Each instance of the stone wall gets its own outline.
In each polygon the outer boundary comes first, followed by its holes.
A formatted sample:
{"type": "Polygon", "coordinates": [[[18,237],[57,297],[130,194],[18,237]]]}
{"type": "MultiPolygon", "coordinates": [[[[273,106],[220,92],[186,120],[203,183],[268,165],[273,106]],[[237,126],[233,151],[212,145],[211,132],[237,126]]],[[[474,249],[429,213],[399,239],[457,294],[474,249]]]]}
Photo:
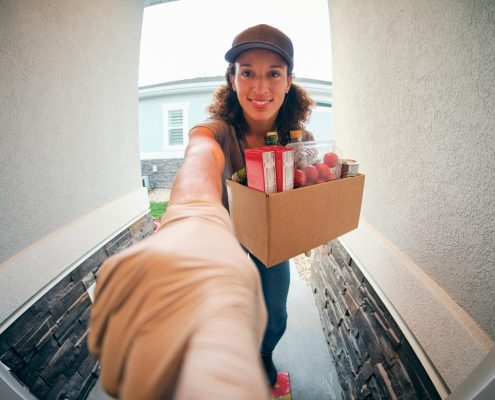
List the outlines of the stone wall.
{"type": "Polygon", "coordinates": [[[342,399],[441,399],[434,386],[410,345],[378,296],[359,268],[339,242],[335,240],[317,250],[313,261],[310,282],[312,287],[327,343],[336,366],[341,386],[342,399]]]}
{"type": "Polygon", "coordinates": [[[99,376],[99,365],[87,349],[87,334],[91,303],[88,290],[94,283],[102,263],[106,258],[139,241],[153,233],[153,224],[150,216],[146,215],[115,237],[67,275],[26,311],[0,335],[0,361],[9,369],[11,374],[34,395],[41,399],[85,399],[99,376]]]}
{"type": "Polygon", "coordinates": [[[156,159],[154,160],[141,160],[141,166],[142,176],[148,176],[149,184],[150,185],[149,189],[162,188],[171,188],[174,178],[182,164],[183,159],[156,159]],[[153,165],[156,165],[156,172],[153,172],[153,165]]]}

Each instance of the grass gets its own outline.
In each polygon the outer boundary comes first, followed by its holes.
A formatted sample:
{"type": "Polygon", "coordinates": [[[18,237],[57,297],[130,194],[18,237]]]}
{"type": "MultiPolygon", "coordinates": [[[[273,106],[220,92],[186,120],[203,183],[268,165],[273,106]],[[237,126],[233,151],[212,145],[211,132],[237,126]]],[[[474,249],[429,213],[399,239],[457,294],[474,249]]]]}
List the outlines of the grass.
{"type": "Polygon", "coordinates": [[[164,202],[150,202],[151,215],[153,220],[159,220],[166,209],[168,204],[168,201],[164,202]]]}

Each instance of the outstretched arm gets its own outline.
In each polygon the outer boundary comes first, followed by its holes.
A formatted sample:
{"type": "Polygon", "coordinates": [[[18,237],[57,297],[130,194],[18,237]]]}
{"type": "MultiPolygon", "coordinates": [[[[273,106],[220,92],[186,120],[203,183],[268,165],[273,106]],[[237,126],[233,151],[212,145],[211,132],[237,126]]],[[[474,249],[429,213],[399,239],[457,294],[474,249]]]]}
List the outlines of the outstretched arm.
{"type": "Polygon", "coordinates": [[[190,201],[204,201],[219,204],[221,204],[222,192],[222,184],[221,179],[225,161],[223,153],[212,132],[208,129],[199,127],[192,130],[190,134],[188,147],[187,147],[183,164],[175,178],[172,189],[170,201],[170,205],[190,201]]]}
{"type": "Polygon", "coordinates": [[[183,164],[173,184],[171,200],[162,218],[162,225],[158,232],[106,260],[98,276],[91,316],[88,343],[89,349],[101,363],[100,381],[105,391],[121,399],[161,399],[165,398],[215,400],[243,399],[265,400],[270,398],[270,393],[259,355],[259,347],[266,325],[267,318],[258,271],[235,238],[228,213],[222,204],[222,173],[225,161],[222,150],[209,130],[200,128],[192,131],[183,164]]]}

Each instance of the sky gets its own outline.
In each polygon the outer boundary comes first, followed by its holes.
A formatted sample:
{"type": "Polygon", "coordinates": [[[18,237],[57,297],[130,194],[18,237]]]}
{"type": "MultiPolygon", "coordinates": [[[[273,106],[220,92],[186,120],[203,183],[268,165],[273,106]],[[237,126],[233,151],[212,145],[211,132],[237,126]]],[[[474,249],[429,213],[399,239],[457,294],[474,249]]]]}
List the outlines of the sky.
{"type": "Polygon", "coordinates": [[[180,0],[147,7],[144,10],[140,50],[139,87],[160,83],[205,76],[224,76],[227,65],[223,55],[229,49],[236,34],[251,26],[262,23],[270,24],[286,33],[292,40],[295,51],[295,65],[294,72],[296,77],[310,78],[331,81],[332,77],[330,49],[330,34],[328,5],[327,0],[180,0]]]}

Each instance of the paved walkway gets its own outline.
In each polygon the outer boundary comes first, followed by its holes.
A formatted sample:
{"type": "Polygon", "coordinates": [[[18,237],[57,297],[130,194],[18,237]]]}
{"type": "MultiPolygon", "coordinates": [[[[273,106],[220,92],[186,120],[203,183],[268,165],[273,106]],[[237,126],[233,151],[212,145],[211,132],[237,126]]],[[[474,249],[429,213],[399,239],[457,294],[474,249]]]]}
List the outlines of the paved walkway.
{"type": "Polygon", "coordinates": [[[162,202],[169,201],[170,197],[170,189],[155,189],[148,192],[148,197],[149,195],[150,202],[162,202]]]}
{"type": "Polygon", "coordinates": [[[291,281],[288,299],[288,323],[286,332],[274,352],[274,360],[279,370],[289,372],[291,380],[292,400],[340,400],[340,387],[335,367],[326,343],[319,316],[311,289],[306,280],[310,272],[304,264],[310,263],[303,255],[291,260],[291,281]]]}

